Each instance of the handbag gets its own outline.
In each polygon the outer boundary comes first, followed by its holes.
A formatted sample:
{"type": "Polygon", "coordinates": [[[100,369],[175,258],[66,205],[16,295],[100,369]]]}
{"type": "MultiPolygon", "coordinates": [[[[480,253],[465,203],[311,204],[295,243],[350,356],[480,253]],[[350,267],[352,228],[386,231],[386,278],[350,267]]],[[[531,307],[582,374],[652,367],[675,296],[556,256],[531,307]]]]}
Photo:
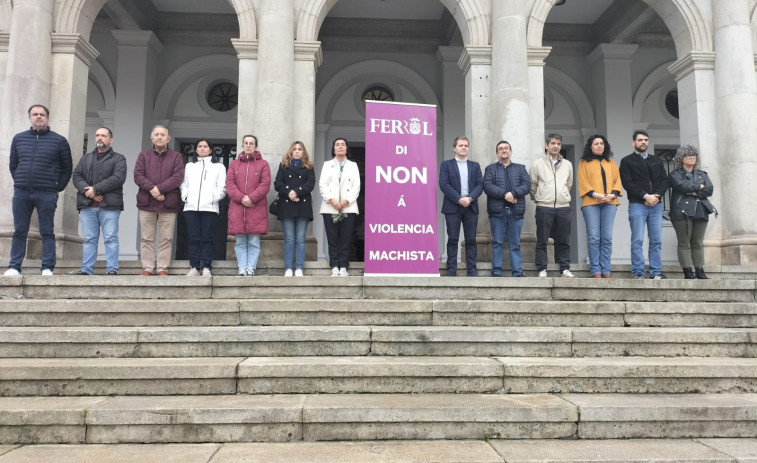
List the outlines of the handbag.
{"type": "Polygon", "coordinates": [[[278,215],[278,197],[272,201],[268,209],[270,214],[274,215],[278,215]]]}

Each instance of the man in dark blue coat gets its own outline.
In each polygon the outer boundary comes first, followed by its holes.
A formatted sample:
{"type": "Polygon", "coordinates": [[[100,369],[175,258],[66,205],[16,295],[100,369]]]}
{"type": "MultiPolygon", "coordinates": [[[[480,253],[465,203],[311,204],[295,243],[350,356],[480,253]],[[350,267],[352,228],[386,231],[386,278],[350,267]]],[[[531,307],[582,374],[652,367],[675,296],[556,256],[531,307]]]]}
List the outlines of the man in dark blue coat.
{"type": "Polygon", "coordinates": [[[525,197],[530,191],[530,177],[524,165],[511,162],[512,150],[510,143],[503,140],[496,145],[496,154],[498,161],[486,167],[484,177],[484,190],[487,195],[487,210],[489,217],[492,235],[492,276],[502,276],[503,245],[506,236],[508,242],[509,254],[513,277],[524,277],[521,262],[520,238],[525,210],[525,197]]]}
{"type": "Polygon", "coordinates": [[[27,239],[32,211],[36,208],[39,222],[39,231],[42,238],[42,255],[41,274],[47,276],[52,276],[56,261],[54,219],[58,198],[58,193],[65,188],[72,175],[72,161],[70,145],[64,137],[50,130],[48,125],[49,113],[47,108],[38,104],[30,107],[28,111],[29,119],[32,125],[29,130],[16,134],[11,142],[10,155],[10,170],[14,184],[12,207],[14,219],[14,233],[12,239],[9,267],[4,276],[18,276],[26,253],[27,239]]]}
{"type": "Polygon", "coordinates": [[[477,258],[476,231],[479,211],[477,199],[483,192],[483,182],[480,165],[475,162],[467,160],[469,142],[466,137],[456,137],[453,144],[454,159],[443,161],[440,168],[439,186],[444,195],[441,212],[444,213],[448,237],[447,246],[447,276],[457,276],[457,257],[461,222],[464,231],[466,255],[467,276],[477,276],[476,262],[477,258]]]}

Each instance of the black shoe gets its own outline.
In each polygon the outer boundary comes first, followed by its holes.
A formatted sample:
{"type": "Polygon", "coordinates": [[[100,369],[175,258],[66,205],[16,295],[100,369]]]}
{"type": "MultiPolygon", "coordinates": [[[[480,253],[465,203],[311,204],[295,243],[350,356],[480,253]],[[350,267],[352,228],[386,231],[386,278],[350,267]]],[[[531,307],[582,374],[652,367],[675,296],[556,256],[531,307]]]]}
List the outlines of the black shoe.
{"type": "Polygon", "coordinates": [[[491,276],[494,277],[500,277],[503,275],[500,273],[491,273],[491,276]]]}
{"type": "Polygon", "coordinates": [[[660,274],[662,273],[651,276],[650,278],[654,280],[663,280],[668,278],[663,274],[660,274]]]}
{"type": "Polygon", "coordinates": [[[519,278],[520,277],[524,277],[526,276],[522,273],[517,274],[513,275],[513,277],[519,278]]]}
{"type": "Polygon", "coordinates": [[[87,276],[91,275],[85,272],[85,271],[81,269],[74,273],[74,275],[81,275],[87,276]]]}
{"type": "Polygon", "coordinates": [[[633,279],[638,280],[642,280],[646,279],[645,274],[637,274],[635,275],[634,275],[633,279]]]}
{"type": "Polygon", "coordinates": [[[107,272],[107,275],[112,276],[116,276],[118,275],[118,271],[116,270],[111,270],[107,272]]]}
{"type": "Polygon", "coordinates": [[[689,268],[683,268],[684,279],[696,279],[693,269],[689,268]]]}
{"type": "Polygon", "coordinates": [[[709,279],[704,272],[703,268],[696,268],[695,271],[695,275],[696,279],[709,279]]]}

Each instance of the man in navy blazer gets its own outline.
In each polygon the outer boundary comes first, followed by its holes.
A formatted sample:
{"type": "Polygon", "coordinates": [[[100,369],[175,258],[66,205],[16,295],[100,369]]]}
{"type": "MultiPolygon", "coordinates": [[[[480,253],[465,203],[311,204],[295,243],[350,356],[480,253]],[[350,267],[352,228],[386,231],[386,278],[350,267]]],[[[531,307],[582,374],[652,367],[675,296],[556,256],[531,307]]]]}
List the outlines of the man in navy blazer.
{"type": "Polygon", "coordinates": [[[464,231],[467,271],[467,276],[477,276],[476,262],[477,258],[476,231],[479,211],[477,199],[483,192],[483,180],[480,165],[475,162],[467,160],[469,141],[466,137],[456,137],[453,144],[454,159],[446,160],[441,163],[439,182],[440,188],[444,195],[441,212],[444,213],[448,237],[447,246],[447,276],[457,276],[457,258],[460,228],[461,223],[464,231]]]}

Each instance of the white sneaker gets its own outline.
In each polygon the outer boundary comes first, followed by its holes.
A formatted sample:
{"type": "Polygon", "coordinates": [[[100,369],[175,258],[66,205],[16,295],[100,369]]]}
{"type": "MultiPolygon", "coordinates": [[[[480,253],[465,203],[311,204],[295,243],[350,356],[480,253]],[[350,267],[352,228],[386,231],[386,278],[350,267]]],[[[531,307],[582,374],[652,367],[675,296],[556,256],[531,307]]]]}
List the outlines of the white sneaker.
{"type": "Polygon", "coordinates": [[[296,269],[294,275],[296,277],[300,277],[304,276],[303,273],[302,269],[296,269]]]}
{"type": "Polygon", "coordinates": [[[237,274],[237,276],[246,276],[246,270],[244,269],[240,269],[237,274]]]}
{"type": "Polygon", "coordinates": [[[255,274],[255,270],[252,268],[246,268],[245,271],[245,275],[248,276],[254,276],[255,274]]]}
{"type": "Polygon", "coordinates": [[[10,268],[4,272],[3,276],[21,276],[21,273],[17,270],[13,268],[10,268]]]}
{"type": "Polygon", "coordinates": [[[565,278],[574,278],[574,276],[570,270],[568,269],[566,269],[562,271],[562,277],[565,278]]]}
{"type": "Polygon", "coordinates": [[[293,276],[293,272],[292,269],[286,269],[284,276],[287,277],[291,277],[293,276]]]}
{"type": "Polygon", "coordinates": [[[331,274],[332,278],[334,276],[339,276],[340,274],[340,269],[338,267],[334,267],[335,268],[332,268],[331,274]]]}
{"type": "Polygon", "coordinates": [[[44,269],[41,271],[41,275],[44,276],[53,276],[53,271],[49,269],[44,269]]]}
{"type": "Polygon", "coordinates": [[[547,274],[547,270],[543,270],[539,272],[538,277],[542,278],[546,278],[548,276],[547,274]]]}
{"type": "Polygon", "coordinates": [[[202,276],[205,277],[211,277],[212,275],[211,270],[208,268],[203,268],[202,272],[202,276]]]}
{"type": "Polygon", "coordinates": [[[189,272],[185,275],[188,277],[195,277],[200,275],[200,273],[197,269],[193,268],[191,268],[189,272]]]}
{"type": "Polygon", "coordinates": [[[347,276],[349,275],[346,268],[341,268],[339,271],[339,276],[347,276]]]}

